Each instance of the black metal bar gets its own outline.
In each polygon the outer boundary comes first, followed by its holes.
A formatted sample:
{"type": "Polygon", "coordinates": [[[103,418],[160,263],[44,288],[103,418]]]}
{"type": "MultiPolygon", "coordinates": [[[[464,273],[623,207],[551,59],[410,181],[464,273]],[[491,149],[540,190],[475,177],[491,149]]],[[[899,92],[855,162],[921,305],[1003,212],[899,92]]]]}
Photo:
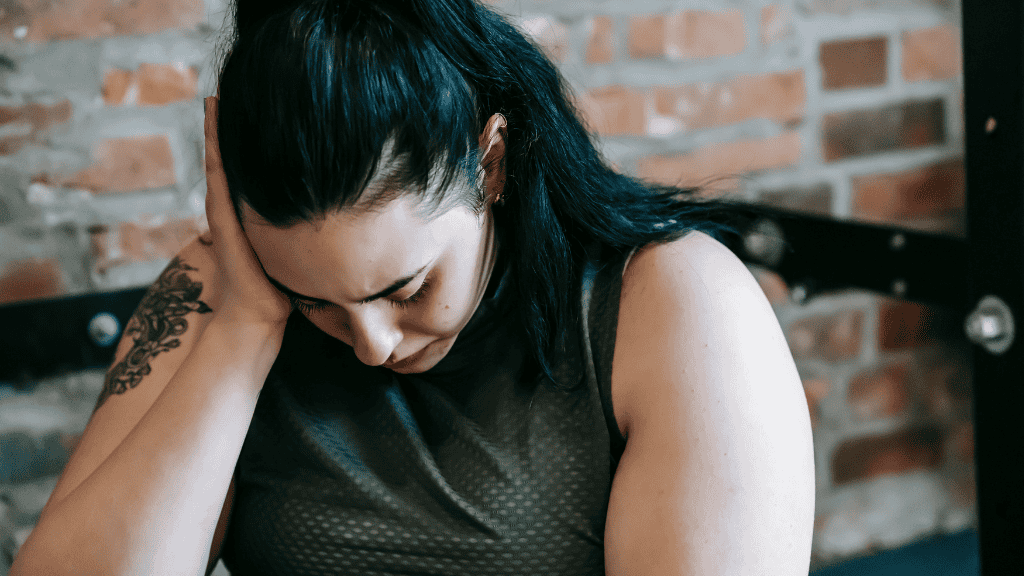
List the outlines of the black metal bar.
{"type": "MultiPolygon", "coordinates": [[[[990,294],[1002,300],[1019,320],[1024,298],[1024,129],[1024,4],[1019,0],[963,0],[962,11],[965,88],[965,122],[967,191],[966,208],[969,249],[969,295],[973,303],[990,294]]],[[[973,347],[975,456],[981,572],[984,576],[1019,574],[1021,570],[1021,543],[1024,539],[1024,428],[1020,425],[1024,394],[1024,359],[1018,342],[999,355],[980,347],[973,347]]]]}
{"type": "Polygon", "coordinates": [[[743,239],[725,238],[725,244],[744,261],[760,264],[776,272],[790,285],[803,285],[809,298],[820,293],[849,288],[858,288],[928,305],[940,306],[959,314],[966,314],[968,304],[967,291],[967,241],[951,236],[775,209],[752,204],[749,209],[738,208],[738,216],[727,221],[742,231],[743,239]],[[781,237],[772,239],[780,244],[778,261],[766,262],[750,250],[746,241],[762,221],[770,221],[781,237]]]}
{"type": "Polygon", "coordinates": [[[0,307],[0,380],[14,383],[16,387],[23,387],[40,378],[66,372],[109,365],[113,357],[114,345],[100,346],[89,337],[88,326],[91,319],[99,313],[106,312],[116,317],[121,326],[125,326],[145,292],[145,288],[26,302],[0,307]]]}

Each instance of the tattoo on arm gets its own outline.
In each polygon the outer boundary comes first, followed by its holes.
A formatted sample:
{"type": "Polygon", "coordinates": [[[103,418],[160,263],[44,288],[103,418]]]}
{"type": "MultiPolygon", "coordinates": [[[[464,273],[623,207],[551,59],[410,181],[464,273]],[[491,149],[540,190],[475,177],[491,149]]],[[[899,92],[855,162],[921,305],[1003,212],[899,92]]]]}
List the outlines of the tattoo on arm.
{"type": "Polygon", "coordinates": [[[162,352],[176,348],[180,345],[179,337],[187,331],[188,323],[185,317],[189,312],[208,313],[213,310],[199,298],[202,291],[202,283],[189,278],[186,272],[198,270],[181,261],[180,257],[175,257],[169,264],[143,298],[125,329],[125,335],[134,338],[133,346],[123,360],[112,366],[108,372],[94,410],[98,409],[111,395],[122,394],[138,385],[144,377],[150,373],[150,360],[162,352]]]}

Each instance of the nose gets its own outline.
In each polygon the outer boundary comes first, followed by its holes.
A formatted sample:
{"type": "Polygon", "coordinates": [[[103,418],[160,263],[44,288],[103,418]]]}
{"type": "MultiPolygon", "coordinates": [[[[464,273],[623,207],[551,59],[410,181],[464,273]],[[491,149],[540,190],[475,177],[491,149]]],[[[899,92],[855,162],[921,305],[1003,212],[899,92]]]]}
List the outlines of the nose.
{"type": "Polygon", "coordinates": [[[366,305],[365,310],[357,311],[350,315],[350,320],[352,332],[353,348],[358,359],[363,363],[370,366],[377,366],[382,364],[390,358],[402,338],[402,333],[395,324],[391,315],[366,305]]]}

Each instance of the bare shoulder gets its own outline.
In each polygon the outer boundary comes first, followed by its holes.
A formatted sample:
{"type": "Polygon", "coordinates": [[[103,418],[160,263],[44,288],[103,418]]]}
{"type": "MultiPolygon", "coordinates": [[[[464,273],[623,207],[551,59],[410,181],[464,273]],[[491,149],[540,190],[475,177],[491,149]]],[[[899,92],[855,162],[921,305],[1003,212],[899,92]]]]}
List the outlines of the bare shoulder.
{"type": "Polygon", "coordinates": [[[672,242],[648,245],[637,250],[628,264],[623,277],[623,303],[635,297],[637,293],[660,288],[675,288],[681,283],[710,286],[715,283],[715,288],[743,290],[753,288],[760,290],[753,276],[739,258],[726,246],[708,234],[695,230],[672,242]]]}
{"type": "Polygon", "coordinates": [[[629,262],[623,276],[612,377],[613,407],[621,429],[627,433],[630,420],[644,399],[661,394],[660,386],[672,386],[680,373],[696,374],[705,371],[705,364],[730,361],[729,357],[768,339],[786,346],[777,319],[763,291],[744,263],[725,245],[704,232],[694,231],[672,242],[647,246],[637,250],[629,262]]]}
{"type": "Polygon", "coordinates": [[[613,410],[627,442],[614,477],[605,532],[605,560],[608,574],[642,573],[675,574],[720,573],[725,574],[806,574],[814,519],[814,451],[808,406],[798,371],[771,305],[745,264],[724,245],[707,235],[696,231],[674,242],[645,248],[635,253],[624,276],[611,380],[613,410]]]}

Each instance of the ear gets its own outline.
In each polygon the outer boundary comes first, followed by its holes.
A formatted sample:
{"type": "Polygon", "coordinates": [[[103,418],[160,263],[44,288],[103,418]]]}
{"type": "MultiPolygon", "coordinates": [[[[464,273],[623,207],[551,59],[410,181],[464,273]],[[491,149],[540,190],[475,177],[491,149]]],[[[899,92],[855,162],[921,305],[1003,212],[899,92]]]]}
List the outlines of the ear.
{"type": "Polygon", "coordinates": [[[505,151],[505,138],[506,119],[502,114],[496,113],[489,118],[479,138],[479,145],[483,151],[481,158],[481,165],[487,170],[492,163],[503,158],[505,151]]]}
{"type": "Polygon", "coordinates": [[[494,114],[488,120],[479,138],[479,145],[482,151],[480,163],[484,170],[484,175],[490,202],[497,198],[501,197],[505,181],[504,158],[506,149],[505,144],[505,138],[507,122],[504,116],[500,114],[494,114]]]}

